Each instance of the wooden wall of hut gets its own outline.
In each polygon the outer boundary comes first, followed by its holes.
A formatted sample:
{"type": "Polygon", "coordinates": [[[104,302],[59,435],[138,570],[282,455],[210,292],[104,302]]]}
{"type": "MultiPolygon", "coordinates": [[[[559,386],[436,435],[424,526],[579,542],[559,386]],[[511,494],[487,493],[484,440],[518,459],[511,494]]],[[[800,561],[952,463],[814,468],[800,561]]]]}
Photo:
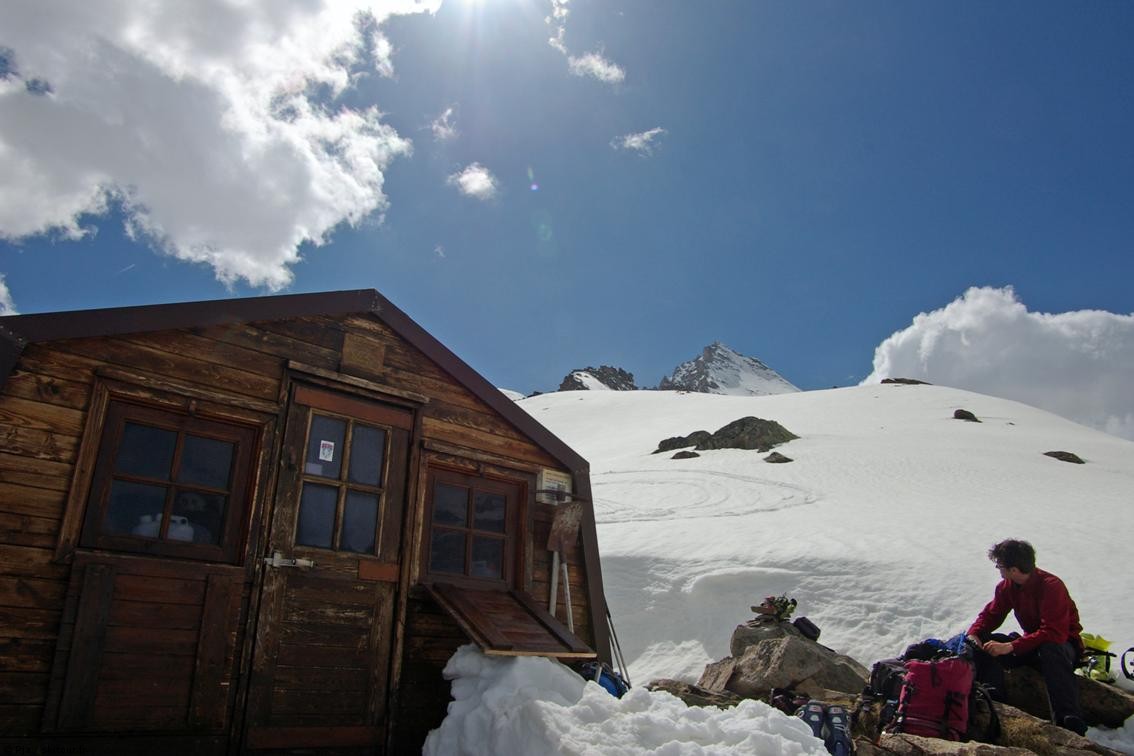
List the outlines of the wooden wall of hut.
{"type": "MultiPolygon", "coordinates": [[[[207,750],[238,744],[253,642],[248,619],[255,613],[267,514],[276,482],[290,382],[297,377],[369,396],[371,384],[429,397],[422,409],[418,445],[410,456],[420,483],[413,487],[402,562],[414,573],[403,578],[398,614],[404,630],[390,673],[404,682],[394,693],[402,732],[419,747],[425,731],[443,717],[447,686],[439,673],[447,658],[465,639],[455,624],[409,586],[414,582],[422,532],[424,460],[430,454],[533,477],[541,467],[564,467],[409,342],[373,317],[313,317],[29,344],[0,394],[0,731],[7,737],[69,732],[180,734],[207,750]],[[89,550],[75,549],[82,517],[68,516],[68,508],[83,508],[100,430],[87,422],[98,410],[98,383],[125,386],[138,401],[166,402],[176,396],[195,412],[215,413],[256,425],[261,432],[242,559],[232,566],[218,568],[124,555],[106,555],[114,568],[87,569],[89,550]],[[75,668],[75,626],[92,621],[92,613],[109,628],[94,651],[120,653],[119,664],[75,668]],[[156,695],[98,699],[133,669],[156,695]],[[115,602],[116,591],[141,580],[149,581],[150,601],[115,602]],[[138,654],[163,660],[147,671],[138,654]],[[68,693],[71,684],[87,687],[68,693]]],[[[522,587],[546,607],[551,562],[545,547],[553,509],[536,503],[530,486],[522,587]]],[[[582,549],[569,555],[576,635],[593,644],[582,549]]]]}

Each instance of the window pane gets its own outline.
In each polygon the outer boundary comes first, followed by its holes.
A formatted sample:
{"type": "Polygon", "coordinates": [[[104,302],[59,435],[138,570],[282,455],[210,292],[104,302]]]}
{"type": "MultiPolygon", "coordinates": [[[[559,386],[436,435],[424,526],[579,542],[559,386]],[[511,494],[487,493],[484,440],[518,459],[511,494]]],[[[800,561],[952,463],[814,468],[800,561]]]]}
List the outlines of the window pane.
{"type": "Polygon", "coordinates": [[[502,495],[482,492],[477,492],[475,496],[475,508],[474,529],[500,533],[505,533],[506,498],[502,495]]]}
{"type": "Polygon", "coordinates": [[[177,476],[179,482],[215,488],[228,488],[234,447],[234,443],[188,435],[184,439],[180,467],[177,476]]]}
{"type": "Polygon", "coordinates": [[[190,536],[186,538],[176,538],[174,534],[174,525],[176,519],[172,521],[168,538],[178,540],[191,540],[196,543],[220,545],[223,532],[227,501],[225,495],[188,491],[181,491],[176,496],[172,510],[175,517],[184,517],[189,530],[180,531],[190,536]]]}
{"type": "Polygon", "coordinates": [[[304,483],[301,498],[296,539],[296,544],[327,548],[331,548],[337,502],[338,488],[304,483]]]}
{"type": "Polygon", "coordinates": [[[342,467],[343,445],[346,424],[344,420],[313,414],[304,471],[306,474],[339,479],[342,467]]]}
{"type": "Polygon", "coordinates": [[[383,430],[355,424],[351,445],[351,456],[349,468],[349,481],[366,485],[379,486],[384,456],[386,434],[383,430]]]}
{"type": "Polygon", "coordinates": [[[434,490],[433,513],[433,523],[467,527],[468,507],[468,489],[443,483],[437,483],[434,490]]]}
{"type": "Polygon", "coordinates": [[[107,509],[103,526],[103,532],[129,534],[151,538],[157,538],[160,532],[167,489],[162,486],[146,485],[116,480],[112,482],[107,509]]]}
{"type": "Polygon", "coordinates": [[[431,542],[430,572],[444,572],[460,574],[464,574],[465,568],[465,534],[462,532],[433,528],[431,542]]]}
{"type": "Polygon", "coordinates": [[[475,537],[473,541],[472,558],[470,569],[470,575],[476,577],[501,578],[503,570],[504,539],[495,538],[475,537]]]}
{"type": "Polygon", "coordinates": [[[177,435],[177,432],[128,422],[124,426],[115,464],[115,471],[128,474],[163,480],[169,480],[177,435]]]}
{"type": "Polygon", "coordinates": [[[374,553],[378,506],[378,496],[352,491],[348,491],[340,539],[340,549],[360,553],[374,553]]]}

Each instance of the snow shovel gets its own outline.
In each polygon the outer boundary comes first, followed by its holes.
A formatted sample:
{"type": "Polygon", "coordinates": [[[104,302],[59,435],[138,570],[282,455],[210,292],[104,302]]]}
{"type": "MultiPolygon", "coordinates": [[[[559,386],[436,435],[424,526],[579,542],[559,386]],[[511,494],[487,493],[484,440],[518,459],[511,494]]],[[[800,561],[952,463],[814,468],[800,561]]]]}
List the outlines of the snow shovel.
{"type": "Polygon", "coordinates": [[[583,501],[575,500],[568,503],[558,506],[553,519],[547,547],[552,553],[549,612],[554,618],[558,595],[558,583],[560,571],[562,571],[567,625],[570,632],[574,633],[572,606],[569,582],[569,570],[564,555],[568,547],[577,541],[583,510],[583,501]]]}

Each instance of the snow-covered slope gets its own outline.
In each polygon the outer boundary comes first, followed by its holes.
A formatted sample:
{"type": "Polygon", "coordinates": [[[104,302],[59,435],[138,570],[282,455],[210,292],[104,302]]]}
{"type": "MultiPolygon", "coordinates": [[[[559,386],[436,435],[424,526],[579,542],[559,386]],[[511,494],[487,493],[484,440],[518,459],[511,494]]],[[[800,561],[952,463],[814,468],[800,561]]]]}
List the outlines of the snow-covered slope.
{"type": "Polygon", "coordinates": [[[715,342],[703,350],[701,355],[692,360],[679,365],[671,375],[662,379],[659,385],[660,390],[677,390],[736,396],[757,396],[781,394],[800,390],[758,359],[742,355],[719,342],[715,342]]]}
{"type": "Polygon", "coordinates": [[[606,593],[634,682],[660,677],[697,678],[705,663],[726,656],[731,629],[752,616],[749,607],[766,595],[786,593],[799,599],[799,610],[822,628],[822,642],[867,664],[900,653],[908,643],[930,636],[946,637],[964,629],[991,595],[998,574],[985,555],[990,544],[1010,536],[1032,541],[1039,565],[1063,577],[1076,601],[1086,630],[1109,638],[1120,650],[1134,644],[1134,579],[1124,556],[1134,538],[1134,444],[1019,403],[939,386],[880,385],[759,397],[740,397],[671,392],[567,392],[535,396],[518,403],[590,461],[606,593]],[[685,461],[651,453],[661,438],[718,428],[746,414],[775,420],[802,437],[778,448],[795,462],[768,465],[757,452],[719,449],[685,461]],[[1071,450],[1087,461],[1082,466],[1043,456],[1049,450],[1071,450]],[[972,410],[983,423],[951,419],[957,408],[972,410]]]}

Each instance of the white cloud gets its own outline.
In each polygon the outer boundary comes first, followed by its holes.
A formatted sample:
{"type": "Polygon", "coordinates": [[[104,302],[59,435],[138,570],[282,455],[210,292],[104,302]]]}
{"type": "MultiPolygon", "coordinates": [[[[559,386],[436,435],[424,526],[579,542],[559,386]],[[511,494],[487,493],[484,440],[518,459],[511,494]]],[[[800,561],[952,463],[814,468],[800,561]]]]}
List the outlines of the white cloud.
{"type": "Polygon", "coordinates": [[[578,56],[572,56],[566,44],[566,23],[570,13],[569,4],[570,0],[551,0],[551,14],[545,18],[545,23],[553,30],[553,35],[548,41],[550,46],[557,50],[567,58],[570,72],[578,77],[590,76],[604,82],[614,84],[621,83],[625,78],[625,71],[621,67],[605,58],[601,53],[593,52],[578,56]]]}
{"type": "Polygon", "coordinates": [[[288,285],[301,243],[323,244],[339,223],[356,224],[387,206],[382,175],[391,159],[411,153],[412,144],[387,125],[376,107],[356,111],[328,104],[367,66],[384,75],[392,75],[391,48],[379,25],[394,13],[435,12],[441,0],[282,0],[236,3],[212,0],[181,4],[40,0],[0,5],[0,48],[8,48],[10,74],[0,85],[0,238],[13,240],[48,232],[76,239],[89,232],[80,225],[81,214],[103,214],[114,200],[127,211],[127,230],[180,259],[210,264],[219,279],[277,288],[288,285]],[[46,83],[50,92],[36,95],[26,85],[33,80],[46,83]]]}
{"type": "Polygon", "coordinates": [[[625,77],[625,70],[611,62],[598,53],[588,53],[578,57],[572,56],[568,58],[570,72],[577,76],[590,76],[606,83],[621,83],[625,77]]]}
{"type": "Polygon", "coordinates": [[[493,199],[498,194],[498,180],[487,168],[480,164],[474,162],[459,172],[448,176],[447,184],[457,187],[462,194],[483,200],[493,199]]]}
{"type": "Polygon", "coordinates": [[[666,133],[666,130],[660,127],[656,127],[643,132],[629,134],[616,138],[611,142],[611,146],[616,149],[632,150],[644,155],[652,155],[655,140],[666,133]]]}
{"type": "Polygon", "coordinates": [[[552,8],[551,15],[545,18],[545,22],[553,28],[554,36],[549,39],[549,44],[564,55],[568,56],[568,50],[565,43],[566,21],[570,12],[568,6],[570,0],[551,0],[552,8]]]}
{"type": "Polygon", "coordinates": [[[0,316],[13,315],[18,313],[14,303],[6,283],[4,275],[0,273],[0,316]]]}
{"type": "Polygon", "coordinates": [[[972,288],[944,308],[916,316],[910,326],[884,340],[875,351],[873,372],[862,383],[875,383],[886,377],[908,377],[1021,401],[1119,436],[1134,439],[1134,393],[1131,389],[1131,377],[1134,373],[1134,314],[1122,315],[1094,309],[1055,314],[1029,312],[1011,288],[972,288]]]}
{"type": "Polygon", "coordinates": [[[443,111],[438,117],[431,122],[430,126],[433,136],[436,141],[448,141],[454,139],[459,134],[452,120],[456,109],[452,105],[443,111]]]}

